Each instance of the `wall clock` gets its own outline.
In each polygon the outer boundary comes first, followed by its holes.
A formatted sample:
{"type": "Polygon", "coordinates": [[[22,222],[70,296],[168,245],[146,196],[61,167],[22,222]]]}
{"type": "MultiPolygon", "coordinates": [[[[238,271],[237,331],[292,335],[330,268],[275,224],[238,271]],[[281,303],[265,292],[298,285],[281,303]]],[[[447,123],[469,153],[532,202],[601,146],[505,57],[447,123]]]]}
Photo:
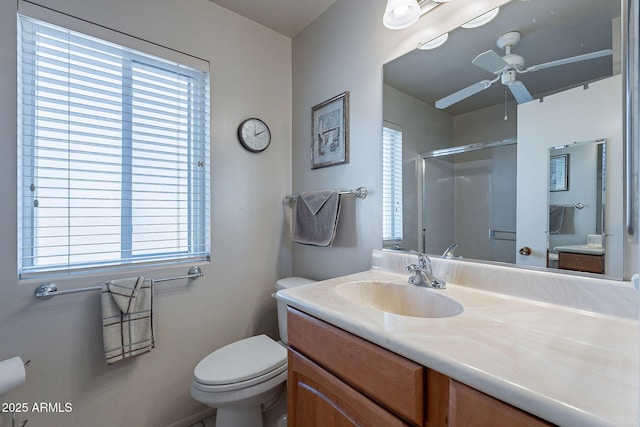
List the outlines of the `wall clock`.
{"type": "Polygon", "coordinates": [[[256,153],[264,151],[269,145],[271,141],[271,134],[269,128],[265,122],[257,118],[248,118],[240,123],[238,127],[238,139],[244,148],[251,152],[256,153]]]}

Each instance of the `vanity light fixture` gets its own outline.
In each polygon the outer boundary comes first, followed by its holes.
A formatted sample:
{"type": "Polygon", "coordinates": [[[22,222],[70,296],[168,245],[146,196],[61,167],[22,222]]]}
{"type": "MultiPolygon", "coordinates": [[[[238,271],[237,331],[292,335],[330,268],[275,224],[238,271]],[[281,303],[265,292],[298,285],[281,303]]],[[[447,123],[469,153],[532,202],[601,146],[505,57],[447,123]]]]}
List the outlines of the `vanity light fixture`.
{"type": "Polygon", "coordinates": [[[432,40],[426,42],[422,42],[418,44],[417,48],[423,50],[428,50],[435,49],[443,45],[448,39],[449,35],[448,33],[445,33],[440,36],[432,40]]]}
{"type": "Polygon", "coordinates": [[[500,7],[496,8],[491,10],[461,25],[462,28],[470,29],[479,27],[484,25],[490,22],[498,15],[500,7]]]}
{"type": "Polygon", "coordinates": [[[383,17],[383,23],[386,28],[394,30],[407,28],[415,23],[419,17],[436,7],[441,3],[447,2],[451,0],[387,0],[387,5],[383,17]]]}

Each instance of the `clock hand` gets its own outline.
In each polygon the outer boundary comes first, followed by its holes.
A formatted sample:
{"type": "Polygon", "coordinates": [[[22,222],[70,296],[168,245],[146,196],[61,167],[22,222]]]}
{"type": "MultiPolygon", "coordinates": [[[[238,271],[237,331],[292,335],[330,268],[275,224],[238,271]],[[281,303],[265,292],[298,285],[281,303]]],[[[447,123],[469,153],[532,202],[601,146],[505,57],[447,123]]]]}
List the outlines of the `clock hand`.
{"type": "Polygon", "coordinates": [[[265,130],[263,130],[257,133],[255,133],[255,136],[257,136],[265,132],[265,130]]]}

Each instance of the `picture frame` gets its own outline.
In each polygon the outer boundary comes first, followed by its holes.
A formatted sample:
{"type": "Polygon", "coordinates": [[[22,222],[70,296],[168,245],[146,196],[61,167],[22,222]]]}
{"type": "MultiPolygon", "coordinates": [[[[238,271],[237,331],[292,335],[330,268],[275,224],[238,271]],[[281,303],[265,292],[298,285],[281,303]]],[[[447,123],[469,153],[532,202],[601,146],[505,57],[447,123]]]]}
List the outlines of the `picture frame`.
{"type": "Polygon", "coordinates": [[[561,154],[563,155],[551,156],[550,158],[549,181],[549,192],[565,191],[569,191],[569,154],[561,154]]]}
{"type": "Polygon", "coordinates": [[[311,169],[315,169],[349,163],[349,92],[347,91],[312,107],[312,119],[311,134],[312,138],[311,147],[311,169]]]}

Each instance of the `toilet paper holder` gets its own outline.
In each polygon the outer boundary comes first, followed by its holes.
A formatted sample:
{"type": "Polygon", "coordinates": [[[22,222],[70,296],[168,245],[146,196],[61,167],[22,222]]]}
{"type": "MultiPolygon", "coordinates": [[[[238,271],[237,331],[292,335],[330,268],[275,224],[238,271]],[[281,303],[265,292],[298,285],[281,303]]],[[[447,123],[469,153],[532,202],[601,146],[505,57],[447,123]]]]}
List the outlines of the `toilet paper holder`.
{"type": "Polygon", "coordinates": [[[12,427],[23,427],[28,423],[28,419],[24,421],[17,425],[16,424],[16,412],[13,412],[12,415],[12,427]]]}
{"type": "MultiPolygon", "coordinates": [[[[14,427],[23,427],[28,423],[28,419],[23,421],[19,424],[16,424],[16,416],[18,412],[14,410],[11,415],[11,426],[14,427]]],[[[30,365],[32,360],[28,359],[25,363],[20,357],[14,357],[13,359],[19,359],[16,361],[18,361],[22,362],[23,368],[23,377],[21,381],[24,382],[24,372],[26,371],[26,367],[30,365]]],[[[9,387],[8,389],[4,391],[10,391],[9,387]]],[[[7,359],[11,362],[12,359],[7,359]]],[[[16,370],[16,367],[12,368],[16,370]]],[[[13,386],[18,385],[17,383],[13,386]]]]}
{"type": "Polygon", "coordinates": [[[24,383],[26,379],[26,367],[30,365],[31,361],[29,359],[25,362],[21,357],[17,356],[1,361],[0,362],[0,395],[8,392],[24,383]]]}

